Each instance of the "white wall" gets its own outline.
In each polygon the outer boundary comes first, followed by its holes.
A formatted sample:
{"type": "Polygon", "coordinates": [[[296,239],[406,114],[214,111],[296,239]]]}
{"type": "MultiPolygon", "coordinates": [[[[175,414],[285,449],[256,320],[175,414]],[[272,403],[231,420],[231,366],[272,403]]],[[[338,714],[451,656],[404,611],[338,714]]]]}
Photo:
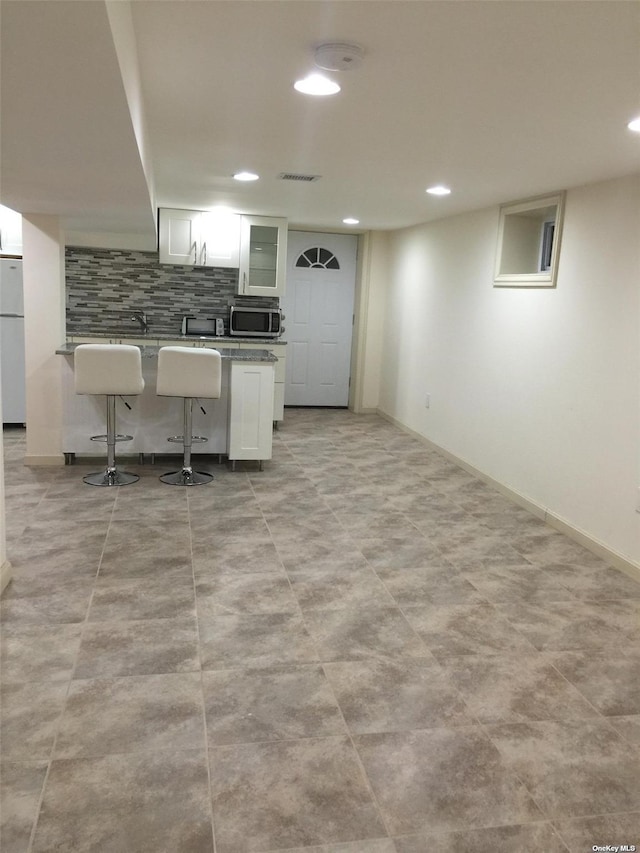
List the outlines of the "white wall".
{"type": "Polygon", "coordinates": [[[380,375],[384,345],[384,307],[385,295],[388,278],[387,262],[388,254],[388,232],[367,232],[360,240],[358,254],[358,269],[357,273],[359,284],[356,290],[354,336],[355,360],[352,364],[352,398],[349,403],[356,412],[375,411],[379,405],[380,383],[380,375]]]}
{"type": "Polygon", "coordinates": [[[392,233],[389,239],[389,277],[386,288],[384,349],[379,409],[633,562],[640,563],[640,515],[635,510],[640,479],[639,456],[640,410],[640,179],[639,175],[573,189],[567,195],[557,289],[492,288],[498,210],[492,208],[392,233]],[[431,394],[431,407],[425,408],[425,394],[431,394]]]}
{"type": "Polygon", "coordinates": [[[99,249],[115,249],[139,251],[157,251],[157,243],[155,234],[149,235],[130,233],[97,232],[72,231],[68,229],[65,233],[65,242],[67,246],[82,247],[99,249]]]}
{"type": "Polygon", "coordinates": [[[27,427],[25,464],[52,465],[63,464],[62,443],[62,387],[61,376],[62,358],[54,353],[65,339],[65,306],[64,241],[57,217],[25,214],[23,218],[23,268],[25,323],[26,397],[27,427]]]}
{"type": "Polygon", "coordinates": [[[151,211],[155,214],[156,204],[155,187],[151,149],[146,123],[137,47],[130,3],[123,0],[107,0],[106,9],[117,55],[139,153],[149,193],[151,211]]]}

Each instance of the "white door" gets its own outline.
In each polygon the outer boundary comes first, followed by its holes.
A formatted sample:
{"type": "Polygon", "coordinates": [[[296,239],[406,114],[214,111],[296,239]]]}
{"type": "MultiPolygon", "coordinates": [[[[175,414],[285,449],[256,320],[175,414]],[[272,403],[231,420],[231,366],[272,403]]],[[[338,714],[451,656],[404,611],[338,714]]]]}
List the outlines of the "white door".
{"type": "Polygon", "coordinates": [[[287,290],[280,303],[285,315],[286,364],[285,405],[344,407],[348,406],[357,249],[357,236],[290,231],[288,237],[287,270],[287,290]]]}

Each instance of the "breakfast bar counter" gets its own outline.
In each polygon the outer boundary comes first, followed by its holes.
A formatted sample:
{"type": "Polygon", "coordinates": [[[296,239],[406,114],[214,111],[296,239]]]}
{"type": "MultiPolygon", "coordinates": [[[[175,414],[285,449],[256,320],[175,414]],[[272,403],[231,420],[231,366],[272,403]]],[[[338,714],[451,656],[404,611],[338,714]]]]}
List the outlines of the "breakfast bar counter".
{"type": "MultiPolygon", "coordinates": [[[[259,344],[253,349],[242,349],[238,347],[220,346],[214,346],[212,342],[207,345],[220,352],[223,361],[245,361],[272,363],[277,362],[277,357],[267,350],[259,348],[259,344]]],[[[157,357],[161,345],[134,343],[140,348],[142,359],[157,357]]],[[[68,341],[55,351],[57,355],[72,355],[79,343],[74,341],[68,341]]],[[[171,339],[171,345],[188,346],[187,339],[181,342],[171,339]]],[[[108,340],[92,340],[91,343],[108,343],[108,340]]],[[[123,338],[119,343],[128,344],[133,342],[123,338]]]]}
{"type": "Polygon", "coordinates": [[[121,330],[101,328],[99,331],[67,333],[67,344],[95,343],[132,344],[138,345],[145,350],[149,347],[162,346],[214,347],[221,352],[233,350],[265,350],[276,356],[277,360],[274,366],[274,413],[273,418],[276,423],[284,420],[284,408],[286,369],[286,358],[287,342],[281,337],[265,337],[236,335],[232,336],[161,334],[150,331],[140,335],[132,335],[121,330]]]}
{"type": "MultiPolygon", "coordinates": [[[[218,350],[222,358],[222,389],[220,399],[199,401],[193,408],[193,430],[195,435],[206,437],[208,442],[193,445],[193,453],[226,455],[233,463],[237,460],[256,460],[261,463],[272,456],[272,429],[274,417],[274,367],[278,359],[272,352],[258,348],[244,348],[216,345],[208,340],[204,345],[218,350]]],[[[119,455],[136,454],[167,454],[176,451],[168,439],[182,431],[182,401],[177,398],[157,396],[156,391],[157,359],[160,345],[135,342],[141,349],[143,375],[145,386],[143,393],[126,401],[131,408],[117,400],[117,431],[134,437],[119,446],[119,455]]],[[[63,452],[68,463],[78,455],[96,455],[96,446],[90,436],[104,433],[105,415],[105,398],[86,395],[76,395],[74,386],[73,355],[79,341],[67,341],[55,352],[64,358],[63,377],[63,452]]],[[[93,343],[106,342],[93,339],[93,343]]],[[[121,343],[134,343],[124,339],[121,343]]]]}

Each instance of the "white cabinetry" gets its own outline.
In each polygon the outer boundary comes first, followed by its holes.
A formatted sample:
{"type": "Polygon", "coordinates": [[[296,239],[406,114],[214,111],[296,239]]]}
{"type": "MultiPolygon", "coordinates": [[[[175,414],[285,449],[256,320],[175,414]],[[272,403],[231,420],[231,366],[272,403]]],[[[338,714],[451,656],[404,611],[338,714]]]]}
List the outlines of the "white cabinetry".
{"type": "Polygon", "coordinates": [[[210,211],[201,213],[200,230],[202,246],[202,259],[203,265],[208,266],[239,268],[241,219],[239,215],[227,212],[210,211]]]}
{"type": "Polygon", "coordinates": [[[241,215],[220,211],[198,211],[161,208],[159,212],[159,263],[201,266],[239,268],[238,291],[240,295],[281,297],[284,293],[286,276],[287,220],[283,218],[241,215]]]}
{"type": "Polygon", "coordinates": [[[240,252],[240,227],[241,219],[240,215],[219,211],[199,211],[168,209],[162,208],[159,215],[159,259],[161,263],[179,264],[183,265],[238,268],[240,252]]]}
{"type": "Polygon", "coordinates": [[[286,373],[286,349],[287,345],[284,343],[267,343],[261,342],[256,344],[246,343],[239,344],[240,349],[261,349],[266,350],[276,356],[278,360],[274,367],[274,403],[273,418],[274,422],[284,420],[284,397],[286,373]]]}
{"type": "Polygon", "coordinates": [[[199,212],[186,210],[160,209],[159,218],[159,259],[161,263],[167,263],[187,265],[193,265],[197,263],[199,212]]]}
{"type": "Polygon", "coordinates": [[[272,452],[273,396],[273,365],[256,362],[232,362],[231,367],[228,443],[228,456],[231,461],[240,460],[263,460],[271,458],[272,452]]]}
{"type": "Polygon", "coordinates": [[[242,215],[241,220],[240,267],[238,291],[240,295],[281,297],[284,293],[286,278],[287,233],[287,220],[282,218],[242,215]]]}

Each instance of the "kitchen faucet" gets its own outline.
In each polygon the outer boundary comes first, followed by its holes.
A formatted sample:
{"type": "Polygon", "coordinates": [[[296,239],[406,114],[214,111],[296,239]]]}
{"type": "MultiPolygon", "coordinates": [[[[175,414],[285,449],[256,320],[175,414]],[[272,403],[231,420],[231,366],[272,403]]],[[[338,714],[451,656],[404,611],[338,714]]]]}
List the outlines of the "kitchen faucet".
{"type": "Polygon", "coordinates": [[[147,319],[147,315],[142,311],[134,311],[131,319],[137,321],[140,325],[142,332],[146,334],[149,329],[149,325],[147,319]]]}

